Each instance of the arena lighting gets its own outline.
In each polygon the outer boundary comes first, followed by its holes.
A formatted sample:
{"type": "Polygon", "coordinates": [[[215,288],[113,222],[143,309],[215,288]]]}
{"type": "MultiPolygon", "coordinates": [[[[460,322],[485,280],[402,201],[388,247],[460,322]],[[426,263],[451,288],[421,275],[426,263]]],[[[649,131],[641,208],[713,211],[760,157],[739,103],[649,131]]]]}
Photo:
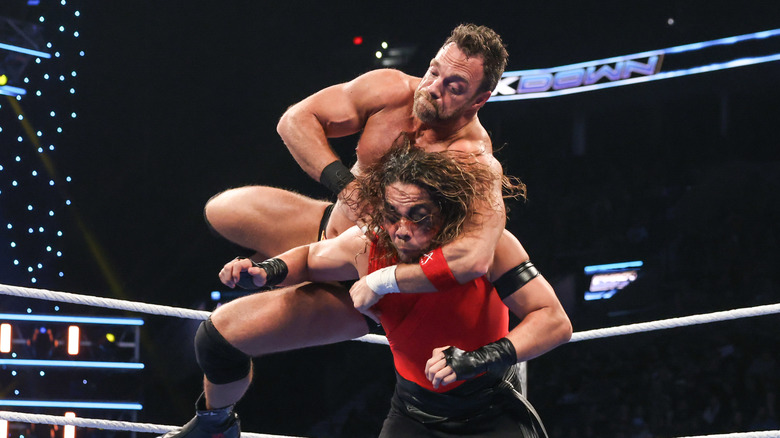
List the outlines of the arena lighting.
{"type": "Polygon", "coordinates": [[[609,88],[703,73],[776,61],[780,60],[780,53],[734,59],[669,71],[661,71],[661,66],[666,56],[695,51],[713,47],[731,45],[750,40],[763,40],[780,35],[780,29],[765,31],[662,49],[545,69],[540,69],[505,72],[489,100],[490,102],[554,97],[609,88]]]}
{"type": "MultiPolygon", "coordinates": [[[[65,425],[64,428],[63,438],[75,438],[75,426],[71,425],[65,425]]],[[[76,416],[74,412],[66,412],[64,415],[65,418],[75,418],[76,416]]]]}
{"type": "Polygon", "coordinates": [[[630,261],[628,262],[624,262],[607,264],[586,266],[584,269],[585,274],[589,275],[597,272],[601,272],[611,270],[618,270],[630,268],[639,268],[643,266],[643,261],[630,261]]]}
{"type": "MultiPolygon", "coordinates": [[[[4,323],[0,325],[0,353],[11,353],[12,328],[10,324],[4,323]]],[[[0,435],[1,436],[5,435],[0,435]]]]}
{"type": "Polygon", "coordinates": [[[610,299],[621,290],[625,288],[638,279],[640,269],[643,265],[642,261],[625,262],[587,266],[583,270],[590,278],[588,290],[584,294],[584,301],[605,300],[610,299]]]}
{"type": "Polygon", "coordinates": [[[26,95],[26,90],[21,88],[16,87],[7,85],[3,86],[0,86],[0,95],[5,95],[14,97],[19,96],[26,95]]]}
{"type": "Polygon", "coordinates": [[[73,356],[78,355],[79,351],[80,343],[80,330],[78,326],[72,325],[74,326],[69,326],[68,331],[67,350],[68,354],[73,356]]]}
{"type": "Polygon", "coordinates": [[[84,361],[68,360],[49,360],[27,359],[0,359],[0,366],[4,366],[8,365],[12,366],[55,367],[86,368],[119,369],[124,369],[139,370],[144,369],[145,365],[143,363],[127,362],[84,361]]]}
{"type": "Polygon", "coordinates": [[[103,409],[126,410],[142,410],[143,406],[139,403],[105,402],[62,401],[32,400],[0,400],[0,406],[31,407],[46,407],[55,408],[78,409],[103,409]]]}
{"type": "Polygon", "coordinates": [[[127,318],[101,317],[58,316],[54,315],[11,314],[0,314],[0,320],[30,321],[47,322],[79,323],[86,324],[106,324],[121,325],[140,326],[144,324],[143,319],[127,318]]]}
{"type": "Polygon", "coordinates": [[[21,47],[3,43],[0,43],[0,49],[4,49],[10,51],[39,57],[49,59],[51,58],[51,55],[48,53],[21,47]]]}
{"type": "MultiPolygon", "coordinates": [[[[62,0],[42,2],[48,5],[40,10],[30,9],[24,21],[0,16],[0,42],[5,43],[0,49],[0,72],[8,75],[8,84],[19,88],[0,88],[3,110],[7,109],[19,117],[17,126],[1,126],[5,131],[1,135],[12,135],[0,141],[5,146],[15,140],[18,146],[14,162],[3,162],[7,181],[0,181],[4,222],[0,225],[11,244],[0,261],[0,268],[6,277],[21,285],[55,284],[68,274],[61,269],[66,256],[61,249],[63,242],[62,221],[58,218],[74,208],[65,188],[71,181],[66,169],[58,169],[60,150],[64,153],[74,144],[65,136],[71,128],[78,99],[66,98],[77,94],[78,89],[83,83],[77,72],[85,61],[84,43],[79,31],[83,24],[78,8],[82,2],[62,0]]],[[[0,0],[0,4],[5,5],[10,0],[0,0]]],[[[90,241],[91,236],[85,236],[85,241],[90,241]]]]}

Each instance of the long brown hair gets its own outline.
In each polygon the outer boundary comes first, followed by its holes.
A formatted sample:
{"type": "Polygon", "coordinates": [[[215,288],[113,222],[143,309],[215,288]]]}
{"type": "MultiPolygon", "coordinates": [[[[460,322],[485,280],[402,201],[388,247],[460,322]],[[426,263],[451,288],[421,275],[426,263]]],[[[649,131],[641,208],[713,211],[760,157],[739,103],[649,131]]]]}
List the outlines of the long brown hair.
{"type": "Polygon", "coordinates": [[[411,135],[402,132],[389,151],[381,159],[364,169],[361,175],[357,177],[357,188],[346,201],[356,207],[365,224],[369,238],[388,256],[395,256],[395,250],[388,235],[382,227],[385,218],[386,188],[396,182],[413,184],[425,190],[440,210],[440,222],[443,226],[431,243],[431,248],[439,247],[453,240],[462,233],[467,223],[480,223],[475,220],[481,207],[487,205],[497,210],[496,202],[504,201],[493,199],[494,185],[497,179],[501,180],[504,198],[525,197],[525,185],[518,179],[497,174],[486,165],[479,162],[473,154],[449,152],[427,152],[415,145],[411,135]]]}

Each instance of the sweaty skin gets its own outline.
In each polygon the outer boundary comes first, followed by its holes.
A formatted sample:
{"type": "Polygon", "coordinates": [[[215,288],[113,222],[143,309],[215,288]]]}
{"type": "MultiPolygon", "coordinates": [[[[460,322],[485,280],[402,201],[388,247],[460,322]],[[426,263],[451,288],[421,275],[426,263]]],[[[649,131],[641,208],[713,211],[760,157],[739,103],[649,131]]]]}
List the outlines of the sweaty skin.
{"type": "MultiPolygon", "coordinates": [[[[417,145],[431,152],[448,150],[466,154],[489,166],[499,176],[503,171],[493,156],[490,137],[475,115],[489,97],[491,92],[478,90],[483,75],[481,57],[467,57],[452,43],[439,50],[423,78],[416,78],[395,70],[378,70],[367,73],[350,82],[326,88],[290,108],[280,120],[278,131],[294,158],[311,177],[317,179],[322,168],[338,158],[327,143],[327,138],[345,136],[362,131],[356,150],[357,161],[352,170],[358,175],[364,163],[372,163],[386,152],[401,132],[415,132],[417,145]]],[[[456,279],[464,283],[485,274],[490,265],[495,246],[505,225],[504,207],[500,197],[500,182],[497,176],[494,191],[495,204],[480,207],[480,223],[467,228],[460,238],[443,248],[445,258],[456,279]]],[[[396,273],[399,288],[407,293],[435,290],[417,265],[401,265],[396,273]]],[[[354,224],[356,219],[345,205],[339,200],[326,230],[326,237],[332,238],[354,224]]],[[[361,279],[352,287],[361,288],[367,287],[361,279]]],[[[341,194],[349,193],[349,186],[341,194]]]]}
{"type": "MultiPolygon", "coordinates": [[[[477,207],[477,223],[468,224],[457,240],[443,247],[446,261],[458,281],[464,283],[486,274],[492,279],[527,259],[527,254],[512,235],[504,230],[505,218],[500,192],[501,165],[493,158],[490,137],[476,116],[491,94],[480,89],[484,73],[481,57],[467,57],[452,43],[441,48],[422,79],[389,69],[372,71],[349,82],[329,87],[288,108],[276,128],[295,160],[308,175],[318,181],[323,168],[338,159],[327,139],[360,133],[353,172],[360,173],[365,165],[384,155],[402,132],[415,134],[415,143],[428,151],[457,151],[488,165],[496,174],[494,202],[477,207]]],[[[334,282],[366,276],[368,267],[367,244],[345,204],[339,201],[327,228],[327,240],[316,244],[321,217],[330,203],[269,186],[248,186],[227,190],[211,199],[204,212],[210,225],[227,240],[257,251],[257,260],[282,254],[290,273],[279,289],[245,296],[219,307],[212,315],[212,322],[227,342],[245,354],[255,356],[350,340],[368,333],[369,327],[355,306],[357,296],[374,294],[360,279],[348,293],[334,282]]],[[[539,276],[503,302],[523,320],[517,332],[508,335],[520,358],[528,358],[565,341],[568,322],[550,286],[539,276]]],[[[238,402],[250,384],[251,373],[243,380],[223,385],[203,380],[207,408],[222,408],[238,402]]],[[[418,264],[399,265],[395,275],[401,292],[434,292],[418,264]]],[[[243,270],[249,271],[258,286],[264,283],[263,274],[246,259],[229,262],[219,276],[230,287],[243,270]]],[[[438,367],[437,356],[428,368],[433,385],[446,384],[453,378],[446,367],[438,367]]],[[[402,211],[402,216],[417,221],[412,211],[402,211]]],[[[398,226],[410,225],[403,217],[398,226]]],[[[340,195],[349,195],[349,186],[340,195]]]]}
{"type": "MultiPolygon", "coordinates": [[[[552,287],[543,276],[539,275],[502,301],[508,309],[522,321],[506,335],[515,348],[518,362],[530,360],[571,339],[572,326],[552,287]]],[[[280,255],[290,268],[288,277],[281,285],[297,284],[303,281],[344,281],[367,275],[369,260],[368,242],[359,227],[353,227],[336,238],[297,248],[280,255]]],[[[508,232],[504,232],[497,247],[493,263],[487,275],[489,280],[493,281],[515,266],[529,259],[529,255],[517,239],[508,232]]],[[[448,385],[458,380],[457,376],[447,364],[443,352],[449,345],[434,348],[424,368],[425,375],[434,388],[448,385]]],[[[218,275],[224,284],[231,287],[235,285],[242,271],[249,271],[258,287],[265,283],[265,271],[252,265],[249,259],[229,261],[218,275]]],[[[215,314],[230,315],[229,321],[240,320],[245,313],[247,320],[256,321],[255,316],[260,308],[252,304],[252,300],[262,298],[268,292],[239,299],[220,308],[215,314]]],[[[410,249],[409,257],[419,256],[426,246],[424,234],[419,229],[410,231],[414,238],[408,240],[416,242],[410,249]],[[414,254],[414,247],[419,251],[414,254]]],[[[242,345],[242,350],[253,355],[260,354],[258,348],[268,349],[269,342],[249,338],[247,344],[242,345]]],[[[410,212],[399,202],[396,206],[405,214],[410,212]]],[[[331,321],[319,331],[327,331],[334,325],[331,321]]]]}

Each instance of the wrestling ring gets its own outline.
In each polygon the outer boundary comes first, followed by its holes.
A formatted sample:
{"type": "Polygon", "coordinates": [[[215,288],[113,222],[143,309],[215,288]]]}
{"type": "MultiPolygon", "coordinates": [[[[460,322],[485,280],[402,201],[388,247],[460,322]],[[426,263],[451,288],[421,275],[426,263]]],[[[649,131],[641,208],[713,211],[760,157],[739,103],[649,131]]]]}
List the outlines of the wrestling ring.
{"type": "MultiPolygon", "coordinates": [[[[93,296],[0,284],[0,294],[24,298],[68,303],[163,316],[197,320],[206,320],[211,312],[93,296]]],[[[570,342],[575,342],[675,328],[768,315],[780,313],[780,304],[772,304],[653,321],[578,332],[574,333],[570,342]]],[[[0,421],[65,426],[146,433],[162,434],[181,427],[176,426],[97,419],[82,418],[0,411],[0,421]]],[[[780,438],[780,430],[704,435],[680,437],[687,438],[780,438]]],[[[367,335],[353,340],[364,342],[387,345],[387,339],[378,335],[367,335]]],[[[248,438],[298,438],[289,436],[242,432],[242,436],[248,438]]]]}

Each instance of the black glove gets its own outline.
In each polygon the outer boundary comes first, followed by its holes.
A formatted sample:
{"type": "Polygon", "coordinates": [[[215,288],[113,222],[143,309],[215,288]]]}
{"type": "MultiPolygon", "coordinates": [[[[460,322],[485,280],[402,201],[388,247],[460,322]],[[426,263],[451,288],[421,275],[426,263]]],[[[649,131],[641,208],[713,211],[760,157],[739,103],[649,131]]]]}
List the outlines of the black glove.
{"type": "Polygon", "coordinates": [[[241,271],[239,281],[237,281],[236,285],[245,290],[250,291],[258,291],[264,288],[263,287],[259,287],[254,284],[253,277],[246,271],[241,271]]]}
{"type": "Polygon", "coordinates": [[[517,361],[515,348],[507,338],[502,338],[497,341],[486,345],[474,351],[466,352],[456,347],[449,347],[443,351],[447,363],[453,370],[456,374],[458,380],[464,380],[472,378],[485,372],[500,376],[511,366],[515,365],[517,361]]]}

